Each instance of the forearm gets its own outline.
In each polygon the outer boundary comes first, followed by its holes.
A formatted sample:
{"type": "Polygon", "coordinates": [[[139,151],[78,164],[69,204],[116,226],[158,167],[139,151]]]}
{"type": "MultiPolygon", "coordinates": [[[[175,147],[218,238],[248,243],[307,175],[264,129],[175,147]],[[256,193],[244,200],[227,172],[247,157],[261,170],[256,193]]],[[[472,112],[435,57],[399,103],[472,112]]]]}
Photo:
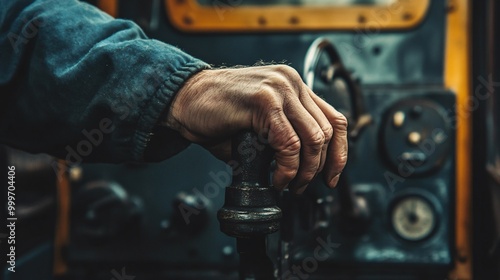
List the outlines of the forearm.
{"type": "MultiPolygon", "coordinates": [[[[155,40],[149,40],[136,25],[128,21],[116,20],[88,5],[73,0],[57,1],[0,1],[0,97],[1,101],[0,140],[7,144],[33,152],[45,152],[64,158],[73,150],[85,161],[116,162],[144,159],[144,153],[160,116],[170,105],[172,99],[178,90],[191,75],[209,66],[175,48],[155,40]],[[87,152],[90,144],[91,152],[87,152]]],[[[156,161],[177,152],[187,144],[176,132],[164,130],[160,133],[166,137],[152,142],[165,141],[164,145],[154,145],[156,150],[151,153],[156,161]]]]}

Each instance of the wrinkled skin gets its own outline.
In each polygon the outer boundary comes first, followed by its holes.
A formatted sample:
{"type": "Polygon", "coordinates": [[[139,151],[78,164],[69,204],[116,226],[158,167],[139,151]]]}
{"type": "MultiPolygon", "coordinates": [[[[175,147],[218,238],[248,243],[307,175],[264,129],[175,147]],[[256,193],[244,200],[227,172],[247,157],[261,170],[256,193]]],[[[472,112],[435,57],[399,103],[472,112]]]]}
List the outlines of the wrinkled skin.
{"type": "Polygon", "coordinates": [[[190,77],[174,99],[165,124],[181,133],[185,138],[206,148],[219,158],[226,160],[230,158],[230,140],[232,135],[244,129],[252,129],[257,133],[265,136],[270,146],[275,150],[276,168],[273,177],[273,185],[279,189],[289,188],[296,193],[302,193],[310,182],[322,169],[326,184],[332,188],[336,186],[347,159],[347,121],[344,116],[323,100],[314,94],[308,86],[304,84],[300,76],[293,68],[283,65],[264,66],[230,69],[204,70],[190,77]]]}

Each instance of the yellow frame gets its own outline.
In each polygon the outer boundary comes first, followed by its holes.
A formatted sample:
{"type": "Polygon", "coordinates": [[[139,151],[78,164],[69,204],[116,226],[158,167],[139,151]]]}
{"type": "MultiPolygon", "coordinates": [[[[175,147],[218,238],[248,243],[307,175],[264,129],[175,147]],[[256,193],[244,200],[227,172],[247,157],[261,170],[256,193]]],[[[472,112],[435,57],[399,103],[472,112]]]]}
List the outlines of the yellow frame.
{"type": "MultiPolygon", "coordinates": [[[[213,8],[201,7],[196,0],[165,0],[168,15],[174,25],[180,30],[193,32],[220,31],[293,31],[333,30],[367,28],[394,29],[406,29],[414,27],[423,21],[431,0],[398,0],[390,6],[375,7],[371,6],[341,7],[320,8],[316,7],[226,7],[223,11],[213,8]],[[388,19],[382,16],[388,13],[392,16],[388,19]],[[401,9],[398,13],[392,13],[398,9],[398,4],[401,9]]],[[[449,279],[471,280],[472,276],[471,191],[471,126],[470,115],[464,114],[464,110],[457,110],[458,120],[456,154],[457,158],[456,173],[456,241],[457,259],[454,269],[450,272],[449,279]]],[[[471,87],[470,72],[470,0],[450,0],[447,19],[445,73],[445,85],[457,93],[457,109],[467,105],[471,87]]],[[[98,6],[109,14],[116,17],[118,4],[116,0],[98,0],[98,6]]],[[[63,244],[67,242],[67,226],[63,226],[57,240],[62,240],[63,244]]],[[[61,255],[56,253],[56,272],[65,271],[65,264],[60,265],[61,255]]],[[[60,192],[60,202],[64,202],[68,197],[60,192]]]]}
{"type": "Polygon", "coordinates": [[[472,280],[472,218],[471,181],[472,164],[471,152],[472,134],[471,111],[463,108],[469,108],[468,102],[471,94],[471,33],[470,26],[471,22],[470,7],[472,0],[454,0],[448,2],[445,60],[445,86],[456,92],[457,100],[457,117],[456,168],[456,230],[456,260],[454,270],[450,272],[448,279],[472,280]]]}
{"type": "Polygon", "coordinates": [[[118,0],[98,0],[97,2],[97,6],[102,10],[107,13],[113,17],[117,17],[118,11],[118,0]]]}
{"type": "MultiPolygon", "coordinates": [[[[164,0],[168,16],[174,26],[180,30],[188,32],[209,32],[213,31],[234,32],[269,31],[303,31],[336,30],[354,30],[360,28],[368,28],[372,30],[398,30],[412,28],[416,26],[424,19],[430,4],[430,0],[397,0],[389,5],[374,6],[368,5],[344,6],[287,6],[283,5],[277,6],[252,6],[230,5],[224,4],[220,1],[214,1],[212,6],[202,6],[195,0],[164,0]]],[[[245,0],[234,0],[238,3],[245,0]]]]}

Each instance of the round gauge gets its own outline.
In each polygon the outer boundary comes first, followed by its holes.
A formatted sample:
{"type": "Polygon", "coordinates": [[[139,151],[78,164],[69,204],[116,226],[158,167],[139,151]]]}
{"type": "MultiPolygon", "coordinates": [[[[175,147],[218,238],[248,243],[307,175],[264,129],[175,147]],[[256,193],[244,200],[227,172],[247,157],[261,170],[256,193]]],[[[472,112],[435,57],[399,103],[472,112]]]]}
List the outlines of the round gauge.
{"type": "Polygon", "coordinates": [[[449,119],[443,106],[433,101],[425,99],[412,99],[403,100],[392,106],[386,113],[384,118],[384,122],[381,127],[381,144],[384,157],[392,167],[405,177],[427,173],[442,167],[450,153],[452,142],[449,119]]]}
{"type": "Polygon", "coordinates": [[[433,205],[426,199],[420,196],[407,196],[397,201],[393,206],[391,215],[392,225],[397,235],[405,240],[414,241],[420,241],[430,236],[436,226],[437,220],[433,205]]]}

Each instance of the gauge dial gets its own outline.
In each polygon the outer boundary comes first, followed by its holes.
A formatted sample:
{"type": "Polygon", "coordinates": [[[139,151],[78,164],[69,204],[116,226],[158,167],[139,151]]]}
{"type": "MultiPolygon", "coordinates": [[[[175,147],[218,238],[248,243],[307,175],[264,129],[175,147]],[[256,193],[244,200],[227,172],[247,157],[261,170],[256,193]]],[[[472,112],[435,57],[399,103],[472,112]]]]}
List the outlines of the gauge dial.
{"type": "Polygon", "coordinates": [[[450,118],[442,105],[433,101],[426,99],[417,99],[409,98],[401,101],[392,106],[386,113],[384,117],[384,123],[381,127],[381,144],[384,157],[393,168],[400,171],[403,165],[404,169],[410,168],[413,170],[407,175],[416,175],[430,172],[442,167],[450,154],[450,150],[452,141],[450,127],[450,118]]]}
{"type": "Polygon", "coordinates": [[[394,206],[392,210],[392,225],[397,235],[406,240],[413,241],[419,241],[424,239],[431,235],[436,225],[436,217],[434,208],[430,202],[422,197],[418,196],[409,196],[399,200],[394,206]]]}

